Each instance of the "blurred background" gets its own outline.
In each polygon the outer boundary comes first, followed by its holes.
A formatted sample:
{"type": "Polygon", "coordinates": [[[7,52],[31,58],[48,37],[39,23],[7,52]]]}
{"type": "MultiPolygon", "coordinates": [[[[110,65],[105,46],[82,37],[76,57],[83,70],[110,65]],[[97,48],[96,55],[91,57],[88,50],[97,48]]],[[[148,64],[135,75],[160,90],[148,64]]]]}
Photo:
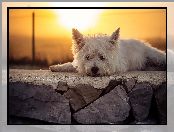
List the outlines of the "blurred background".
{"type": "Polygon", "coordinates": [[[95,9],[46,9],[10,9],[9,14],[9,60],[10,68],[25,68],[29,69],[31,68],[38,69],[36,68],[48,69],[48,65],[57,64],[63,63],[74,60],[71,51],[72,39],[71,41],[72,36],[71,32],[72,28],[76,28],[85,35],[89,34],[102,33],[110,35],[119,27],[121,28],[120,35],[121,33],[121,38],[130,38],[141,39],[148,42],[153,46],[157,48],[162,50],[166,50],[166,9],[95,9]]]}

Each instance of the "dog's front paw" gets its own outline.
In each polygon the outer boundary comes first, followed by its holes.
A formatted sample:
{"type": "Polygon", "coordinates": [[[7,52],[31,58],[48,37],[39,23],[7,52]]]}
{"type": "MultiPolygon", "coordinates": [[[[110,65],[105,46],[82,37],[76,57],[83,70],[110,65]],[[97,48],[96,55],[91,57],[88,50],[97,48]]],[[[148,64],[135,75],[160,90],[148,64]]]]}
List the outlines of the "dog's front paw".
{"type": "Polygon", "coordinates": [[[59,66],[57,65],[56,65],[49,66],[49,69],[53,72],[58,72],[59,70],[59,66]]]}
{"type": "Polygon", "coordinates": [[[53,72],[77,72],[76,69],[77,68],[74,68],[72,64],[69,62],[67,63],[66,63],[59,65],[59,64],[57,65],[53,65],[48,68],[53,72]]]}

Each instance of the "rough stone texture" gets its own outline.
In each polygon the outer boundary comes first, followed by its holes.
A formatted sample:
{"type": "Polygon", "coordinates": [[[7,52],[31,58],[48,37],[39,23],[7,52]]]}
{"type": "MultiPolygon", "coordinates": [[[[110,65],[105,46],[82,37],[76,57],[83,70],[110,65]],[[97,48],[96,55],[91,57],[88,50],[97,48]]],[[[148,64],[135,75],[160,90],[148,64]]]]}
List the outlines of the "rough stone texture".
{"type": "Polygon", "coordinates": [[[63,97],[63,96],[58,93],[56,93],[54,89],[50,87],[43,85],[35,85],[27,83],[21,82],[10,82],[9,85],[9,115],[12,115],[22,117],[26,117],[40,120],[54,123],[63,124],[70,124],[71,122],[71,114],[70,112],[69,101],[63,97]]]}
{"type": "Polygon", "coordinates": [[[161,124],[166,124],[167,118],[166,110],[167,108],[165,98],[167,94],[165,85],[166,83],[166,71],[134,71],[121,74],[117,74],[109,76],[97,77],[82,76],[76,73],[54,72],[46,70],[26,70],[10,69],[9,74],[9,112],[10,116],[22,118],[22,120],[28,118],[29,119],[33,119],[42,124],[44,122],[64,124],[76,123],[95,124],[95,123],[110,124],[114,123],[117,124],[128,124],[132,122],[136,123],[145,124],[152,121],[153,125],[153,120],[147,116],[153,114],[152,110],[159,115],[152,116],[159,124],[159,118],[161,124]],[[127,99],[126,91],[130,98],[129,102],[130,104],[130,108],[127,99]],[[156,107],[152,108],[151,102],[154,102],[156,107]],[[127,112],[131,108],[131,112],[127,112]],[[151,100],[153,94],[153,101],[151,100]],[[122,86],[125,90],[121,89],[122,86]]]}
{"type": "Polygon", "coordinates": [[[77,85],[76,87],[72,87],[63,95],[70,100],[70,103],[74,111],[76,111],[81,108],[90,103],[98,98],[102,91],[103,90],[100,90],[96,89],[89,85],[83,84],[79,85],[81,84],[77,85]]]}
{"type": "Polygon", "coordinates": [[[69,88],[66,82],[59,81],[56,89],[57,92],[62,93],[66,92],[69,88]]]}
{"type": "Polygon", "coordinates": [[[130,103],[132,108],[133,114],[136,120],[138,121],[142,121],[146,119],[148,117],[151,104],[152,94],[153,96],[153,90],[151,86],[147,83],[139,83],[141,84],[136,84],[134,89],[133,87],[132,91],[128,94],[130,101],[130,103]]]}
{"type": "Polygon", "coordinates": [[[151,84],[157,85],[161,85],[164,82],[166,82],[166,72],[164,71],[139,71],[133,71],[121,74],[116,74],[111,76],[95,77],[83,76],[76,73],[55,72],[52,72],[48,70],[25,70],[11,69],[9,73],[9,78],[11,82],[19,81],[26,82],[31,82],[31,83],[39,85],[40,84],[50,85],[51,86],[55,89],[58,87],[58,83],[60,82],[64,82],[68,85],[66,86],[76,86],[79,84],[85,84],[90,85],[95,88],[98,89],[104,89],[107,87],[111,80],[128,80],[132,78],[134,78],[138,83],[143,82],[148,82],[151,84]]]}
{"type": "Polygon", "coordinates": [[[130,92],[134,87],[136,83],[135,79],[133,78],[126,80],[125,83],[126,88],[127,92],[130,92]]]}
{"type": "Polygon", "coordinates": [[[129,115],[130,106],[129,106],[128,102],[128,98],[126,93],[122,86],[118,86],[115,88],[110,92],[97,100],[85,108],[79,111],[73,115],[73,116],[77,122],[84,124],[116,124],[125,120],[129,115]]]}
{"type": "Polygon", "coordinates": [[[119,79],[115,80],[110,80],[109,84],[108,85],[105,89],[103,89],[102,95],[106,94],[116,87],[116,86],[121,85],[122,85],[123,81],[122,79],[119,79]]]}
{"type": "Polygon", "coordinates": [[[166,84],[162,84],[161,86],[154,90],[155,100],[157,105],[160,122],[160,124],[167,124],[167,89],[166,84]]]}

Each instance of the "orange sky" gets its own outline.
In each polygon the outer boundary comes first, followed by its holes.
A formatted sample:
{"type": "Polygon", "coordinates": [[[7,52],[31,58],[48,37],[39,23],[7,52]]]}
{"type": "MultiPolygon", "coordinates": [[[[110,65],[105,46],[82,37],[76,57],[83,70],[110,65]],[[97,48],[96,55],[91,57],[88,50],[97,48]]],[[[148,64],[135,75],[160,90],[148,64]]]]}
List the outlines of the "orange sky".
{"type": "Polygon", "coordinates": [[[63,58],[72,58],[71,49],[70,51],[71,43],[71,26],[77,28],[79,27],[81,32],[85,34],[93,33],[104,33],[111,34],[116,28],[121,27],[121,38],[130,38],[147,39],[160,38],[165,39],[166,35],[166,13],[164,9],[125,9],[112,9],[97,11],[95,15],[92,11],[87,11],[81,10],[75,11],[63,12],[55,10],[47,9],[38,10],[26,9],[11,9],[10,12],[9,22],[10,38],[10,55],[15,58],[21,58],[25,56],[27,57],[31,57],[31,46],[32,24],[32,12],[35,11],[35,22],[36,52],[37,56],[44,59],[45,57],[51,64],[56,58],[60,60],[63,58]],[[62,23],[63,18],[61,17],[65,17],[65,19],[62,23]]]}
{"type": "MultiPolygon", "coordinates": [[[[99,32],[111,34],[117,27],[121,27],[121,35],[123,38],[128,37],[144,38],[155,37],[165,37],[166,31],[165,32],[166,24],[166,17],[165,10],[163,9],[126,9],[128,10],[122,9],[107,9],[103,10],[96,16],[98,20],[91,20],[90,15],[92,15],[92,11],[87,14],[87,12],[83,12],[83,8],[81,11],[79,8],[79,11],[77,11],[73,14],[72,15],[71,10],[65,13],[71,13],[70,16],[75,16],[68,21],[70,21],[75,19],[75,22],[80,24],[84,22],[83,17],[82,19],[78,18],[74,18],[77,16],[75,13],[77,13],[81,15],[82,16],[88,15],[89,18],[87,19],[89,23],[92,22],[96,24],[91,26],[90,25],[80,32],[89,33],[99,33],[99,32]]],[[[69,35],[69,32],[71,32],[71,27],[67,28],[65,23],[64,25],[60,22],[61,20],[59,12],[55,10],[47,10],[49,9],[43,10],[21,9],[12,9],[14,10],[10,10],[10,34],[13,35],[25,35],[30,36],[31,34],[31,14],[34,10],[36,17],[36,32],[38,37],[43,37],[47,36],[51,37],[59,35],[65,35],[63,34],[69,35]]],[[[67,14],[62,14],[65,15],[67,14]]],[[[73,24],[72,27],[73,29],[73,24]]]]}

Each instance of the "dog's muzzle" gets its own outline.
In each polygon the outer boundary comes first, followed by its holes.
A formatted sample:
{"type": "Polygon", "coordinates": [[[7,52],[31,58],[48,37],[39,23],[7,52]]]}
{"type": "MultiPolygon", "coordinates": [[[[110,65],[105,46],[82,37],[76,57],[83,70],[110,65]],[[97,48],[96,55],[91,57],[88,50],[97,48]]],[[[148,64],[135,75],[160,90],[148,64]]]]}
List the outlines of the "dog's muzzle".
{"type": "Polygon", "coordinates": [[[91,70],[92,74],[95,75],[98,73],[99,69],[98,67],[92,67],[91,70]]]}

